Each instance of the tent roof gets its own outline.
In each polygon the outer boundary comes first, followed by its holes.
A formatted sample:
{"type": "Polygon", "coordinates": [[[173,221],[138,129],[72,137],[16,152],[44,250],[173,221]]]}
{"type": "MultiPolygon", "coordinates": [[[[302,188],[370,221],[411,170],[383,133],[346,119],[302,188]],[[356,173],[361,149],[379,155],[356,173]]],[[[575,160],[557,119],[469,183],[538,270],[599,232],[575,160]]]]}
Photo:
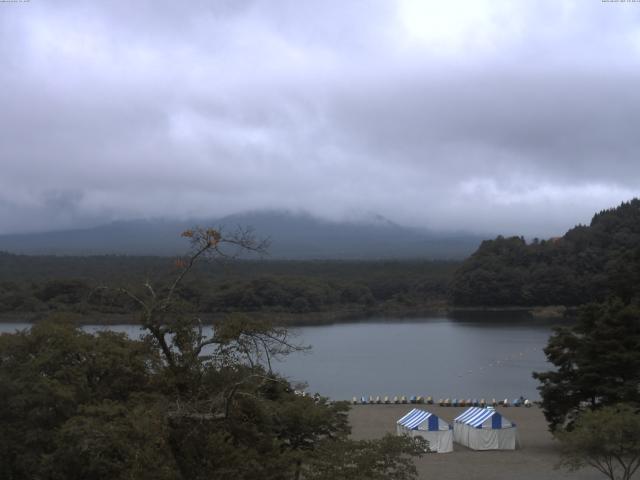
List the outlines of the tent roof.
{"type": "Polygon", "coordinates": [[[410,429],[414,429],[415,428],[430,417],[433,416],[437,418],[434,414],[423,410],[417,409],[413,409],[397,421],[398,424],[410,429]]]}
{"type": "Polygon", "coordinates": [[[462,423],[474,427],[478,427],[484,423],[488,419],[497,414],[496,410],[489,408],[471,407],[465,411],[460,415],[454,419],[454,422],[462,423]]]}

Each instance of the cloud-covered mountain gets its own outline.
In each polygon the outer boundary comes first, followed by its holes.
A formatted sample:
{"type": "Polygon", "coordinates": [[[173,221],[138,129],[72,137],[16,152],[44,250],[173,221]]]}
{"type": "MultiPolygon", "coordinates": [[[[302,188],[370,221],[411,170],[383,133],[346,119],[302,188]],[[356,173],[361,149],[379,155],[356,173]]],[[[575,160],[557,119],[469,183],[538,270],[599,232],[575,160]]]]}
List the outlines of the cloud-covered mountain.
{"type": "Polygon", "coordinates": [[[591,213],[640,194],[640,135],[636,134],[640,118],[640,8],[633,1],[519,0],[413,0],[350,2],[335,0],[232,0],[179,2],[166,0],[113,0],[100,2],[58,1],[0,2],[0,234],[87,227],[114,219],[220,217],[239,211],[262,209],[302,210],[337,221],[353,211],[376,211],[405,225],[443,230],[463,229],[488,236],[492,233],[557,236],[578,222],[589,222],[591,213]]]}
{"type": "Polygon", "coordinates": [[[400,226],[378,215],[358,222],[330,222],[305,214],[294,214],[283,212],[254,212],[234,215],[215,220],[143,220],[115,222],[92,228],[27,234],[0,235],[0,250],[13,253],[71,255],[116,254],[143,255],[174,255],[184,252],[188,246],[179,233],[195,225],[214,226],[228,231],[240,227],[252,227],[258,236],[270,238],[269,258],[278,259],[364,259],[387,258],[432,258],[436,259],[463,258],[475,250],[482,239],[474,235],[462,233],[437,233],[400,226]]]}

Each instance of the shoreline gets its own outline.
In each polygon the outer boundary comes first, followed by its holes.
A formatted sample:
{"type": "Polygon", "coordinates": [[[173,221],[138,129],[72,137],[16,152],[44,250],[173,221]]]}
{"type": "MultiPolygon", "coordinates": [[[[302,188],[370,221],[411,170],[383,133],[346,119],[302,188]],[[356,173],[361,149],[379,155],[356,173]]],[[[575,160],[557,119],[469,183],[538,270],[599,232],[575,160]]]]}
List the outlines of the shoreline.
{"type": "MultiPolygon", "coordinates": [[[[355,323],[378,320],[385,321],[392,317],[398,320],[417,318],[431,319],[444,316],[455,320],[483,320],[474,317],[495,314],[499,316],[516,315],[519,320],[529,320],[533,322],[548,320],[566,321],[576,311],[577,307],[557,306],[532,306],[524,307],[516,306],[494,307],[459,307],[442,304],[432,304],[418,307],[396,308],[358,308],[302,313],[262,311],[258,312],[235,312],[257,320],[269,320],[276,326],[291,327],[317,326],[347,323],[355,323]]],[[[0,323],[37,323],[55,315],[64,315],[79,325],[103,325],[140,324],[137,313],[105,313],[101,312],[85,313],[58,311],[49,312],[16,312],[0,313],[0,323]]],[[[204,322],[216,324],[231,313],[216,313],[192,314],[200,317],[204,322]]]]}

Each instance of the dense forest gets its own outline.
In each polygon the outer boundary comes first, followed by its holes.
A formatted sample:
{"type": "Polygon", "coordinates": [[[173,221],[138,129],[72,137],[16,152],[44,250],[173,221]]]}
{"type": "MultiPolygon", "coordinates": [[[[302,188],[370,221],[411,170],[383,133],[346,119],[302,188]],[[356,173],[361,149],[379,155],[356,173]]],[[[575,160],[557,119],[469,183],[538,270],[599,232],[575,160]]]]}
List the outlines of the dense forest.
{"type": "MultiPolygon", "coordinates": [[[[292,315],[299,323],[305,313],[308,321],[321,321],[323,314],[354,316],[379,312],[392,312],[438,308],[446,302],[448,285],[459,263],[440,261],[305,261],[234,260],[223,262],[204,262],[195,268],[192,276],[181,285],[177,293],[185,311],[216,315],[231,312],[245,312],[292,315]]],[[[19,317],[42,318],[53,312],[71,312],[96,318],[94,314],[117,315],[135,312],[135,303],[118,293],[117,287],[139,288],[147,277],[160,283],[176,273],[175,260],[167,257],[121,256],[60,257],[52,256],[26,256],[0,253],[0,314],[19,317]]]]}
{"type": "Polygon", "coordinates": [[[486,306],[579,305],[595,301],[601,301],[613,294],[626,301],[640,296],[640,199],[634,199],[615,208],[602,211],[594,216],[589,226],[579,225],[567,232],[563,237],[546,240],[535,239],[528,244],[523,237],[499,238],[483,242],[477,251],[463,263],[456,273],[450,287],[450,296],[453,303],[460,306],[486,306]]]}
{"type": "MultiPolygon", "coordinates": [[[[589,226],[578,225],[559,238],[527,241],[521,236],[484,241],[476,252],[464,262],[419,260],[373,261],[317,260],[229,260],[198,264],[188,281],[184,282],[177,293],[185,311],[214,315],[236,312],[279,314],[282,321],[321,321],[325,319],[350,318],[377,313],[420,312],[444,308],[447,304],[457,307],[484,307],[565,305],[574,306],[604,299],[612,295],[627,301],[640,295],[640,200],[634,199],[617,207],[596,213],[589,226]]],[[[147,277],[162,283],[176,272],[175,259],[167,257],[106,255],[81,257],[67,256],[26,256],[0,252],[0,316],[39,319],[56,312],[71,312],[83,315],[121,315],[135,313],[135,303],[116,292],[118,287],[139,288],[147,277]]]]}

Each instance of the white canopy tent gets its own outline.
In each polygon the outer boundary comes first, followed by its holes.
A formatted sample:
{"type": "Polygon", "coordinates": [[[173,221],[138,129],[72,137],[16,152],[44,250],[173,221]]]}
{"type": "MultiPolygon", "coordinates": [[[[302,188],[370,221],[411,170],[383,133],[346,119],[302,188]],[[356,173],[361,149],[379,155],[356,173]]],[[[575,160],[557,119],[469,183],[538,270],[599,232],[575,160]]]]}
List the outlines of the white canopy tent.
{"type": "Polygon", "coordinates": [[[449,424],[430,412],[418,409],[413,409],[397,421],[397,435],[408,435],[412,437],[420,436],[429,442],[429,450],[433,452],[446,453],[453,451],[453,432],[452,428],[449,424]]]}
{"type": "Polygon", "coordinates": [[[468,409],[460,415],[454,419],[453,433],[454,441],[471,449],[476,450],[513,450],[519,447],[519,442],[517,432],[516,425],[503,417],[501,414],[491,407],[487,408],[473,407],[468,409]]]}

